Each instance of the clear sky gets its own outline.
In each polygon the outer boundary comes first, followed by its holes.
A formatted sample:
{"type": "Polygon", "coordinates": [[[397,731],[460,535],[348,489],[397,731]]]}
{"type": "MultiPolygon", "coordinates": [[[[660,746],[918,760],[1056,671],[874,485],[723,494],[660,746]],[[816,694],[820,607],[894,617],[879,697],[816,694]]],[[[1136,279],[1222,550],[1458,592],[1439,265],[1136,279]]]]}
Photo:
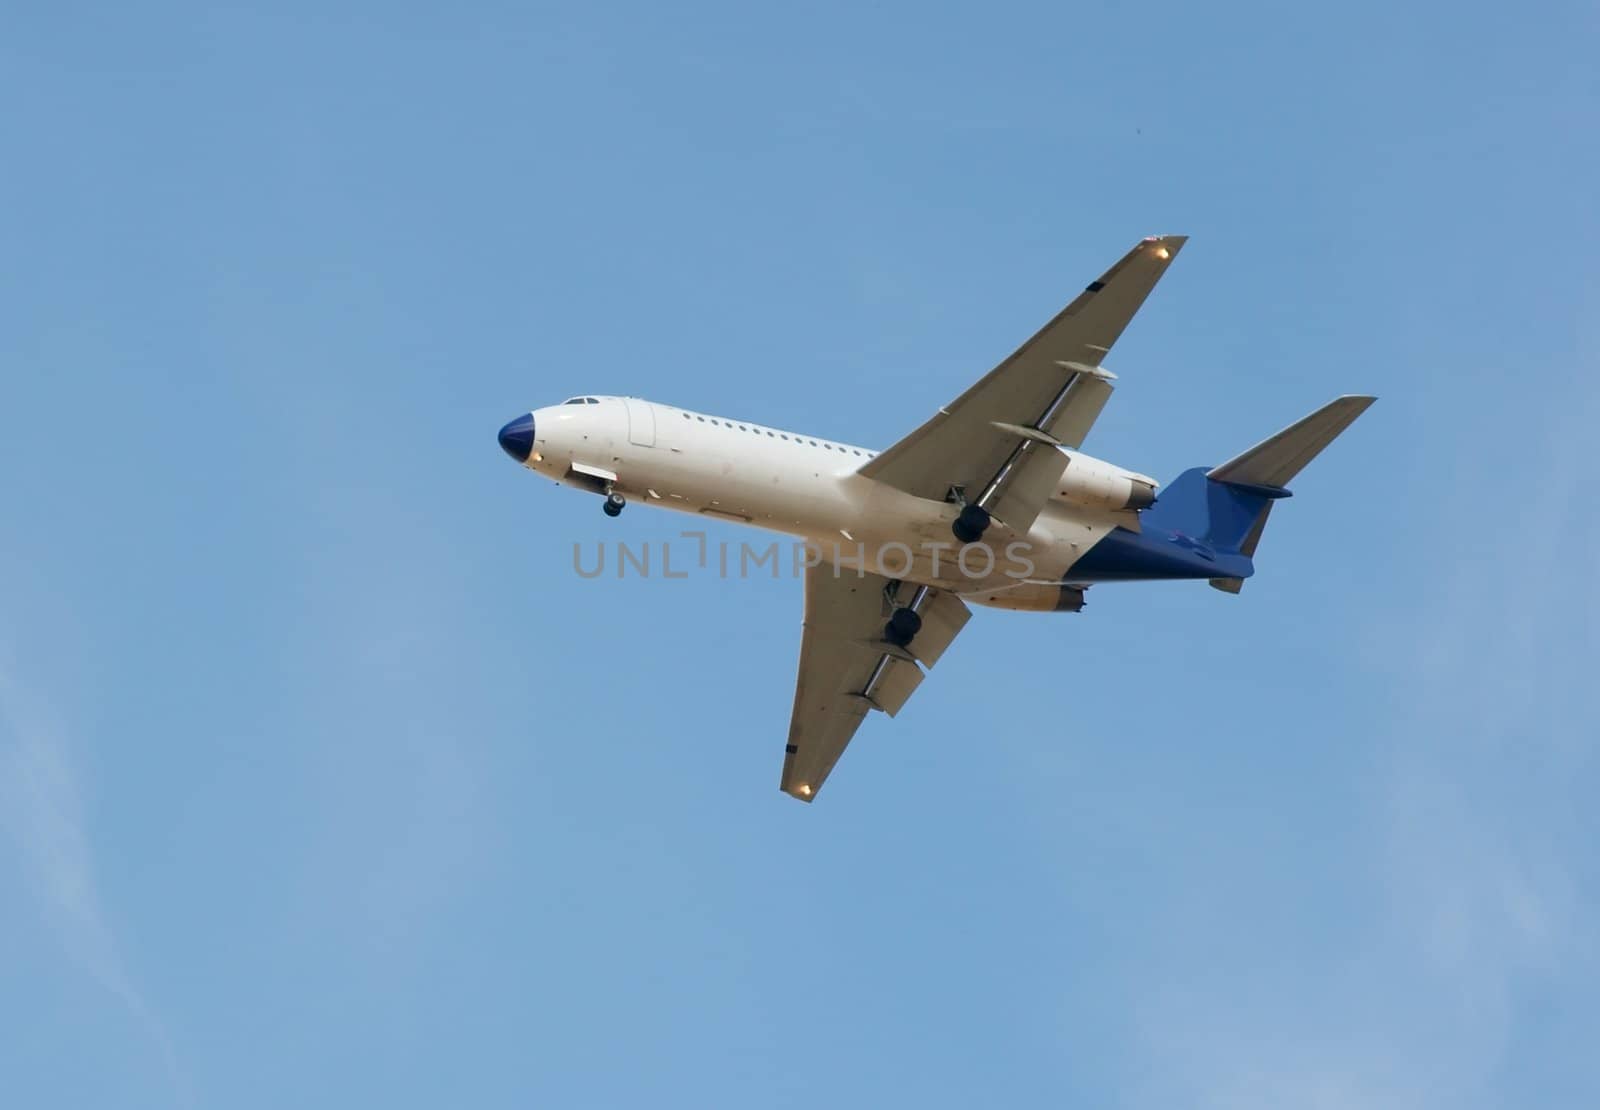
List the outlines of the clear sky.
{"type": "Polygon", "coordinates": [[[1598,424],[1600,420],[1600,17],[1592,3],[1294,6],[1258,5],[273,5],[27,5],[7,9],[0,44],[0,1102],[19,1107],[582,1106],[1590,1107],[1600,1103],[1598,424]],[[1194,584],[1095,588],[1081,616],[981,612],[899,720],[870,719],[814,807],[777,792],[800,627],[798,581],[577,579],[573,543],[671,540],[686,520],[636,508],[610,522],[596,500],[518,471],[494,443],[501,422],[576,392],[628,393],[881,448],[968,386],[1143,234],[1194,237],[1109,362],[1121,383],[1086,449],[1163,478],[1223,459],[1341,392],[1376,392],[1381,402],[1302,477],[1262,542],[1258,575],[1237,598],[1194,584]]]}

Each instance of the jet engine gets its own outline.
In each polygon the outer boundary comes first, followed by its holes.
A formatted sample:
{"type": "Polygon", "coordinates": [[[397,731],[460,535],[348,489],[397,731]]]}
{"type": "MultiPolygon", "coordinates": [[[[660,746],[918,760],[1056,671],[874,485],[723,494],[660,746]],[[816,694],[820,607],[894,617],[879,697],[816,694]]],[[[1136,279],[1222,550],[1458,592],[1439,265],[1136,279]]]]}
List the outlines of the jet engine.
{"type": "Polygon", "coordinates": [[[1155,504],[1157,483],[1146,476],[1130,472],[1090,456],[1072,452],[1057,491],[1058,496],[1079,505],[1115,510],[1125,509],[1138,510],[1155,504]]]}

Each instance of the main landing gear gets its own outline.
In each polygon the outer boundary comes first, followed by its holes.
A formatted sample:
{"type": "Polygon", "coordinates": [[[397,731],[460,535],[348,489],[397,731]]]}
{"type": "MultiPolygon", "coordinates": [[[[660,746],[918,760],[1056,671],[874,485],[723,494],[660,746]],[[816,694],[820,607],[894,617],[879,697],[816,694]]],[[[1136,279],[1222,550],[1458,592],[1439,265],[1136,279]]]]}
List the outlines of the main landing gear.
{"type": "Polygon", "coordinates": [[[922,627],[921,617],[913,609],[901,607],[894,610],[884,628],[884,640],[899,648],[907,648],[922,627]]]}
{"type": "Polygon", "coordinates": [[[608,492],[603,505],[603,512],[609,517],[615,518],[619,516],[626,504],[625,497],[615,492],[608,492]]]}
{"type": "Polygon", "coordinates": [[[990,514],[982,507],[972,502],[963,506],[952,524],[952,532],[957,539],[964,544],[976,542],[981,538],[991,522],[990,514]]]}

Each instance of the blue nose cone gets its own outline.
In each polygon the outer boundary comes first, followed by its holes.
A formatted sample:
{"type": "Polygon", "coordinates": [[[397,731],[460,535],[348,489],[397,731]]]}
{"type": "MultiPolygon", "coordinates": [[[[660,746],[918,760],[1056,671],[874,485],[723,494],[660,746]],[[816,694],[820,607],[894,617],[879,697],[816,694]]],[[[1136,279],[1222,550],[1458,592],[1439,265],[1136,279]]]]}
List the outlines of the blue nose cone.
{"type": "Polygon", "coordinates": [[[520,465],[526,463],[533,451],[534,437],[534,421],[531,413],[522,416],[506,424],[498,433],[498,441],[503,450],[520,465]]]}

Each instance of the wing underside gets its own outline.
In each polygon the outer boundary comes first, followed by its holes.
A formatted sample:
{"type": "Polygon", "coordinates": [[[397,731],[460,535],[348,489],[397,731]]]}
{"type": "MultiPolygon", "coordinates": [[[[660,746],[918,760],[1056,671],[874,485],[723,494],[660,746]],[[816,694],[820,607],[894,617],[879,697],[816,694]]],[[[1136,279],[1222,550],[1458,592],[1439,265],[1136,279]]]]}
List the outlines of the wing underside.
{"type": "MultiPolygon", "coordinates": [[[[1144,239],[1002,363],[915,431],[862,466],[858,473],[926,500],[974,503],[1017,533],[1025,533],[1056,488],[1069,459],[1061,448],[1079,448],[1112,392],[1113,376],[1100,364],[1185,242],[1182,235],[1144,239]]],[[[807,570],[803,632],[794,705],[780,788],[800,800],[812,801],[870,710],[897,715],[971,614],[956,595],[861,573],[824,562],[807,570]],[[904,648],[885,640],[885,623],[896,608],[914,608],[922,627],[904,648]]]]}
{"type": "Polygon", "coordinates": [[[956,496],[974,499],[997,482],[989,512],[1014,530],[1025,532],[1056,488],[1068,458],[1058,447],[1079,448],[1110,395],[1114,378],[1100,364],[1185,243],[1186,236],[1164,236],[1141,241],[1006,360],[908,436],[864,465],[859,473],[923,498],[942,502],[956,496]]]}
{"type": "Polygon", "coordinates": [[[959,599],[941,591],[918,588],[824,562],[808,569],[805,581],[804,619],[795,699],[780,786],[783,791],[807,803],[814,798],[869,711],[878,709],[893,717],[903,707],[971,614],[959,599]],[[884,639],[884,626],[890,614],[898,607],[914,607],[922,626],[909,648],[899,648],[884,639]]]}

